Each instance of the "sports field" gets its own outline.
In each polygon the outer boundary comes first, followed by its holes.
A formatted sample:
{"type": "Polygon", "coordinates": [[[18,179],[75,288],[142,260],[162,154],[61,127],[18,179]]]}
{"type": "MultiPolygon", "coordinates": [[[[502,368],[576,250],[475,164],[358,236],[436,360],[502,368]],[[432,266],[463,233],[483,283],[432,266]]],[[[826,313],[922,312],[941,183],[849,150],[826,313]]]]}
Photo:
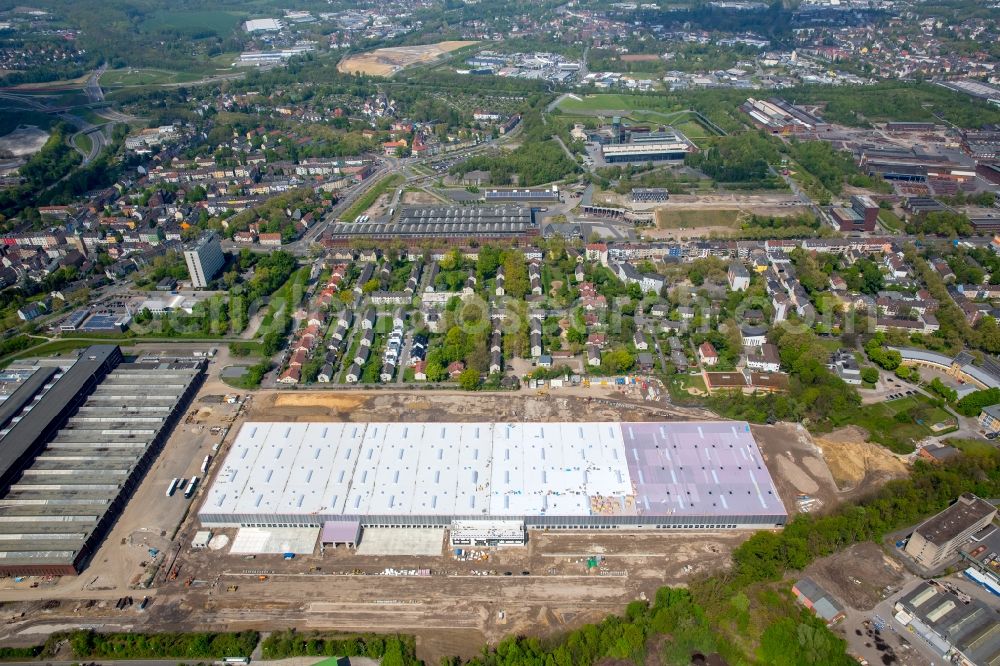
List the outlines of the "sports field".
{"type": "Polygon", "coordinates": [[[174,30],[183,34],[197,37],[206,36],[211,33],[221,36],[226,36],[231,33],[246,15],[241,12],[237,12],[217,10],[163,10],[155,13],[140,24],[140,28],[145,31],[174,30]]]}
{"type": "Polygon", "coordinates": [[[679,109],[668,101],[660,97],[611,93],[607,94],[574,95],[564,97],[557,107],[566,114],[579,113],[589,115],[599,112],[612,112],[616,114],[627,115],[632,111],[647,110],[671,113],[683,110],[679,109]]]}

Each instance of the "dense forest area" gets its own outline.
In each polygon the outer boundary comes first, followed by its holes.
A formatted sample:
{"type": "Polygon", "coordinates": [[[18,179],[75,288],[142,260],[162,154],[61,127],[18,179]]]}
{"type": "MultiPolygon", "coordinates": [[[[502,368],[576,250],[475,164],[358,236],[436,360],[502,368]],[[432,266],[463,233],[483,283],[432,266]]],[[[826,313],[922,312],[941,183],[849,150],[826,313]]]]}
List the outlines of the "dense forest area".
{"type": "Polygon", "coordinates": [[[81,155],[68,144],[73,129],[63,123],[59,123],[53,129],[51,135],[39,152],[35,153],[18,171],[24,182],[18,186],[0,190],[0,214],[4,218],[11,218],[20,213],[26,206],[35,205],[45,198],[48,189],[70,173],[81,161],[81,155]]]}
{"type": "Polygon", "coordinates": [[[930,83],[911,83],[888,81],[866,86],[805,86],[787,90],[783,96],[800,104],[820,104],[823,119],[829,122],[866,127],[876,122],[897,121],[920,121],[939,122],[937,114],[949,122],[961,127],[976,128],[986,124],[1000,122],[1000,109],[984,102],[930,83]]]}
{"type": "Polygon", "coordinates": [[[775,142],[762,132],[747,132],[742,134],[716,138],[706,150],[687,154],[685,165],[699,169],[718,182],[739,184],[750,187],[761,187],[765,188],[784,187],[784,183],[771,173],[769,166],[779,160],[779,152],[775,142]]]}
{"type": "Polygon", "coordinates": [[[219,0],[206,12],[204,3],[193,0],[178,0],[167,7],[153,0],[126,0],[110,3],[93,0],[43,0],[33,5],[52,12],[62,25],[79,32],[77,46],[87,54],[74,69],[43,67],[19,74],[18,78],[35,81],[77,77],[105,61],[111,68],[128,67],[163,67],[167,61],[174,70],[193,69],[209,65],[212,57],[241,49],[243,42],[236,29],[242,17],[247,15],[246,6],[231,0],[219,0]]]}
{"type": "Polygon", "coordinates": [[[540,109],[536,106],[523,115],[522,144],[514,150],[496,155],[478,155],[453,166],[450,171],[453,175],[462,175],[474,170],[490,171],[492,185],[508,185],[533,186],[545,184],[562,179],[579,171],[579,166],[552,137],[553,128],[547,127],[542,119],[540,109]]]}

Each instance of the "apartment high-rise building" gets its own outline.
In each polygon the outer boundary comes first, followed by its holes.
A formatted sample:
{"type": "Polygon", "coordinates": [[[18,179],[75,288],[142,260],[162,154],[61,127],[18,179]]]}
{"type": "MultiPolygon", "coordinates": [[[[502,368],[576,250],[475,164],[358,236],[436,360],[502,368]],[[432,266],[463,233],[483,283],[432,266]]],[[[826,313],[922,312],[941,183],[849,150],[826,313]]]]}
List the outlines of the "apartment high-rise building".
{"type": "Polygon", "coordinates": [[[225,258],[218,236],[213,232],[207,232],[200,237],[192,249],[183,251],[193,288],[205,288],[224,266],[225,258]]]}

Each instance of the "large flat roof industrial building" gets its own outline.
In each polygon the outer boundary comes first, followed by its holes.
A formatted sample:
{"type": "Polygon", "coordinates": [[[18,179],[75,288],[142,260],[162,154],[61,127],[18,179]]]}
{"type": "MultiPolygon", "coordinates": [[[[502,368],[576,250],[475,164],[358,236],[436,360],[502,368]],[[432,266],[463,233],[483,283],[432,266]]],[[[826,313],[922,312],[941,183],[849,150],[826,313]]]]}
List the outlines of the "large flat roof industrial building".
{"type": "Polygon", "coordinates": [[[478,206],[407,206],[402,208],[396,222],[360,222],[332,225],[323,238],[323,243],[331,247],[348,245],[356,239],[414,242],[428,238],[440,239],[460,243],[471,240],[504,239],[511,242],[521,241],[539,235],[539,225],[531,208],[523,206],[482,205],[478,206]]]}
{"type": "Polygon", "coordinates": [[[127,363],[116,345],[95,345],[84,350],[77,358],[40,359],[34,362],[20,362],[9,371],[24,378],[0,408],[0,469],[3,481],[0,491],[0,575],[67,575],[78,573],[103,539],[198,387],[204,368],[204,360],[127,363]]]}
{"type": "Polygon", "coordinates": [[[447,527],[454,521],[523,521],[525,526],[559,529],[666,528],[710,529],[761,528],[783,525],[787,514],[746,422],[558,423],[307,423],[251,422],[243,425],[207,493],[198,514],[202,525],[213,527],[253,527],[322,526],[330,522],[351,521],[366,527],[447,527]]]}

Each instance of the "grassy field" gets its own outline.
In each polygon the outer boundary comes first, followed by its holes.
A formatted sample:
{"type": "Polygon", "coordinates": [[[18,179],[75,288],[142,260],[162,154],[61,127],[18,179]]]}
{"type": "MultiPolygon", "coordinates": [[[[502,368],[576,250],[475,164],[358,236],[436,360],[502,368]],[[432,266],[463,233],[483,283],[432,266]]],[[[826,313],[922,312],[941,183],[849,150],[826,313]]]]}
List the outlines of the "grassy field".
{"type": "Polygon", "coordinates": [[[993,443],[986,441],[975,439],[953,438],[944,439],[944,443],[955,447],[968,454],[985,454],[995,452],[997,448],[993,443]]]}
{"type": "Polygon", "coordinates": [[[207,33],[213,33],[220,36],[227,36],[232,32],[245,16],[243,12],[236,12],[216,10],[197,10],[193,11],[173,10],[164,10],[155,13],[139,25],[143,31],[174,30],[184,34],[197,36],[207,33]]]}
{"type": "Polygon", "coordinates": [[[700,394],[706,394],[707,390],[702,375],[698,374],[693,375],[683,372],[672,376],[670,379],[670,390],[676,394],[689,395],[688,389],[693,389],[700,394]]]}
{"type": "Polygon", "coordinates": [[[342,217],[343,221],[352,222],[374,204],[379,197],[390,189],[398,186],[404,181],[404,177],[400,174],[394,174],[384,178],[370,189],[354,203],[342,217]]]}
{"type": "MultiPolygon", "coordinates": [[[[39,356],[46,356],[57,355],[83,348],[88,347],[94,344],[99,344],[101,340],[73,339],[68,340],[57,340],[50,342],[44,342],[34,347],[29,348],[0,359],[0,366],[5,366],[9,363],[15,360],[39,356]]],[[[133,342],[124,340],[115,340],[115,344],[122,346],[130,345],[133,342]]]]}
{"type": "Polygon", "coordinates": [[[183,83],[197,80],[199,76],[193,73],[183,72],[175,72],[157,69],[128,69],[109,70],[101,78],[101,86],[110,87],[143,86],[148,85],[161,85],[171,83],[183,83]]]}
{"type": "Polygon", "coordinates": [[[931,425],[942,422],[954,423],[953,419],[945,410],[932,404],[929,398],[918,394],[881,403],[863,406],[851,415],[849,423],[865,428],[869,433],[871,440],[883,445],[894,452],[904,454],[914,451],[916,442],[935,433],[931,429],[931,425]]]}
{"type": "Polygon", "coordinates": [[[263,353],[261,343],[255,340],[247,340],[249,341],[232,342],[229,346],[231,354],[234,358],[262,357],[263,353]],[[241,352],[247,352],[241,356],[241,352]]]}
{"type": "Polygon", "coordinates": [[[109,122],[109,120],[95,112],[93,109],[87,108],[79,109],[74,111],[74,115],[94,125],[103,125],[109,122]]]}
{"type": "Polygon", "coordinates": [[[690,209],[662,209],[657,211],[657,227],[671,229],[713,227],[735,228],[740,211],[735,209],[710,209],[706,210],[690,209]]]}
{"type": "Polygon", "coordinates": [[[84,153],[89,154],[93,146],[93,142],[90,136],[84,133],[77,134],[73,140],[75,147],[84,153]]]}
{"type": "Polygon", "coordinates": [[[581,96],[578,100],[567,97],[561,101],[558,108],[567,113],[580,112],[596,112],[601,111],[620,110],[624,111],[644,109],[648,110],[671,111],[666,102],[656,97],[620,94],[594,94],[581,96]]]}
{"type": "Polygon", "coordinates": [[[690,115],[686,119],[675,122],[671,125],[676,129],[692,140],[703,139],[710,137],[718,136],[717,132],[706,127],[696,116],[690,115]]]}
{"type": "Polygon", "coordinates": [[[888,229],[891,231],[896,232],[902,231],[903,227],[903,222],[895,213],[889,210],[879,210],[878,220],[888,229]]]}

